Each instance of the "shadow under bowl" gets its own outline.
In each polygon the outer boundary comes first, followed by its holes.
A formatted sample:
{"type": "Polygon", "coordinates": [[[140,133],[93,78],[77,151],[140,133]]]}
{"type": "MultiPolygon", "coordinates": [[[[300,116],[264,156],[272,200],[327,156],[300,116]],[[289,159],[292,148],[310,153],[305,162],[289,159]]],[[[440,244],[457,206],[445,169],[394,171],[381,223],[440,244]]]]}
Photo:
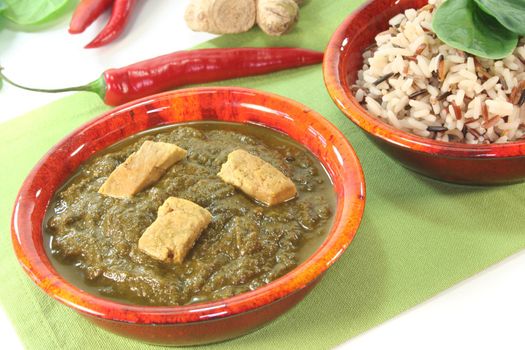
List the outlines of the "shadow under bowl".
{"type": "Polygon", "coordinates": [[[47,294],[104,328],[118,334],[150,343],[170,345],[194,345],[220,341],[243,335],[264,325],[296,305],[313,287],[350,244],[360,223],[365,204],[365,184],[360,163],[348,141],[336,128],[319,114],[296,102],[276,95],[240,88],[198,88],[160,94],[130,103],[113,110],[84,125],[62,140],[45,155],[28,176],[18,194],[12,218],[12,239],[16,255],[25,272],[47,294]],[[216,120],[258,124],[284,133],[305,146],[322,162],[331,179],[338,199],[333,226],[321,246],[306,261],[284,276],[258,289],[222,300],[184,306],[160,307],[132,305],[109,300],[86,292],[73,285],[56,272],[45,251],[42,228],[45,212],[56,190],[92,155],[118,141],[145,130],[164,125],[199,120],[216,120]]]}
{"type": "Polygon", "coordinates": [[[427,0],[371,0],[354,12],[341,24],[333,35],[327,47],[323,64],[323,73],[327,90],[338,108],[353,122],[363,130],[366,134],[383,152],[409,169],[432,178],[448,182],[472,185],[493,185],[520,182],[525,180],[525,140],[503,144],[471,145],[432,140],[396,129],[370,114],[357,100],[352,93],[351,88],[363,63],[362,52],[375,41],[375,36],[389,27],[389,19],[409,8],[419,8],[427,4],[427,0]]]}

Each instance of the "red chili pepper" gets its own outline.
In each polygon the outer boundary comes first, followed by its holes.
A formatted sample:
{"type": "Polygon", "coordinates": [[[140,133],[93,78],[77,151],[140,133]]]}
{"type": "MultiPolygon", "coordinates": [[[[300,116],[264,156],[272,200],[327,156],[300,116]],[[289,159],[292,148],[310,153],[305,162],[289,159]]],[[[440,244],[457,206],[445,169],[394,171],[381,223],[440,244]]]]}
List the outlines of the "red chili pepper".
{"type": "Polygon", "coordinates": [[[286,69],[314,64],[322,62],[323,52],[297,48],[229,48],[227,49],[205,49],[176,52],[140,62],[122,68],[106,70],[100,78],[86,85],[62,89],[38,89],[25,87],[14,83],[3,75],[0,68],[0,77],[15,86],[28,90],[43,92],[86,91],[95,92],[103,99],[106,104],[115,106],[132,100],[160,92],[191,84],[205,83],[241,77],[265,74],[286,69]]]}
{"type": "Polygon", "coordinates": [[[114,0],[82,0],[76,8],[71,20],[69,28],[69,33],[73,34],[77,34],[82,32],[98,18],[104,11],[110,7],[114,0]]]}
{"type": "Polygon", "coordinates": [[[85,48],[95,48],[103,46],[111,42],[121,35],[130,17],[130,15],[136,3],[136,0],[114,0],[111,16],[107,24],[93,41],[91,41],[85,48]]]}

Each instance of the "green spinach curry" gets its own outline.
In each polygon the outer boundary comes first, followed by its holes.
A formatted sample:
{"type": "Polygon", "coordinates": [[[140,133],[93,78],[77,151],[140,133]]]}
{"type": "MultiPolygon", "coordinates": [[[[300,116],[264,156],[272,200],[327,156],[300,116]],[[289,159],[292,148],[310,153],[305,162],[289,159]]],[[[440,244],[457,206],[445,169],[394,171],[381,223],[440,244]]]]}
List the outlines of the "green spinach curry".
{"type": "Polygon", "coordinates": [[[219,122],[195,122],[154,129],[120,142],[97,154],[80,167],[78,171],[56,194],[49,207],[44,224],[46,247],[55,267],[65,278],[86,291],[124,302],[145,305],[181,305],[220,299],[258,288],[286,274],[317,249],[329,231],[336,202],[332,184],[322,165],[309,151],[286,136],[270,129],[254,125],[219,122]],[[137,243],[143,232],[156,220],[158,207],[170,196],[187,199],[207,209],[212,215],[212,219],[181,264],[169,264],[153,259],[138,249],[137,243]],[[187,150],[187,157],[174,165],[154,184],[128,199],[118,199],[102,195],[97,192],[112,171],[147,140],[158,141],[175,144],[187,150]],[[237,149],[242,149],[267,161],[294,181],[299,195],[292,200],[270,207],[263,206],[220,179],[217,175],[228,154],[237,149]]]}

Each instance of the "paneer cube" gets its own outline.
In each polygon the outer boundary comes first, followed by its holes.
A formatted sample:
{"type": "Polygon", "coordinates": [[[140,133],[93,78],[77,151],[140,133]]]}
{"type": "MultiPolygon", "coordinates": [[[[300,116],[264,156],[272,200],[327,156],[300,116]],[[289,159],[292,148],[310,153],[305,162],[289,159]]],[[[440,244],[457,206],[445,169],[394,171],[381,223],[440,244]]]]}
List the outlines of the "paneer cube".
{"type": "Polygon", "coordinates": [[[186,255],[191,249],[202,232],[208,225],[211,222],[212,216],[207,210],[192,202],[184,199],[174,197],[170,197],[159,207],[157,219],[148,227],[139,240],[138,245],[139,249],[153,258],[169,263],[182,263],[186,255]]]}
{"type": "Polygon", "coordinates": [[[113,197],[122,198],[130,197],[159,180],[171,166],[185,157],[187,153],[187,151],[173,144],[161,142],[145,141],[138,151],[130,155],[125,162],[120,165],[113,171],[105,182],[100,188],[98,192],[101,194],[113,197]]]}
{"type": "Polygon", "coordinates": [[[292,180],[270,164],[260,158],[249,153],[243,150],[235,150],[228,155],[228,159],[222,166],[218,175],[223,181],[236,187],[248,195],[265,204],[270,206],[278,204],[294,198],[297,193],[296,187],[292,180]]]}

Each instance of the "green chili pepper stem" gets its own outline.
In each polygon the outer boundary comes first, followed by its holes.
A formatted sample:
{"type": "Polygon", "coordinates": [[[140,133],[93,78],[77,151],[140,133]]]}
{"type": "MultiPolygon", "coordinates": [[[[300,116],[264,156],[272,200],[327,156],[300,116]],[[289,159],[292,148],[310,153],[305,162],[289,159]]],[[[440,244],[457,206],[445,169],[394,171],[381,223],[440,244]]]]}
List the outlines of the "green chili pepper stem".
{"type": "Polygon", "coordinates": [[[51,93],[55,93],[75,91],[83,91],[92,92],[98,94],[103,100],[106,92],[106,86],[105,81],[103,76],[102,76],[94,81],[84,85],[72,87],[55,89],[50,89],[34,88],[21,85],[14,82],[7,77],[2,72],[4,68],[0,66],[0,79],[4,80],[11,85],[25,90],[38,92],[51,93]]]}

